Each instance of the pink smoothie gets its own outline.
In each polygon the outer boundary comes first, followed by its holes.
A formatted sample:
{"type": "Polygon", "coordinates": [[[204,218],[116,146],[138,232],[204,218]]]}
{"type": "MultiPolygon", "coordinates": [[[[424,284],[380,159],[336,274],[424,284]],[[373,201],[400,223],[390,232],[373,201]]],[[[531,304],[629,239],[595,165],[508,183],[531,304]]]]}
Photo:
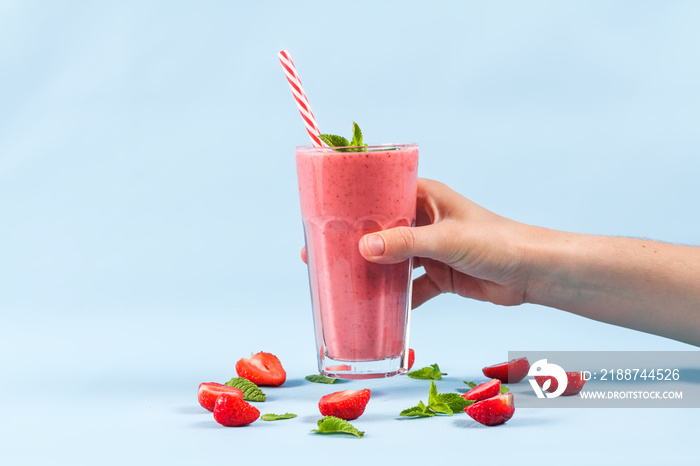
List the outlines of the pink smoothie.
{"type": "Polygon", "coordinates": [[[363,234],[398,226],[413,226],[415,218],[418,145],[404,145],[392,150],[370,147],[367,152],[338,152],[328,148],[297,148],[296,157],[301,206],[306,240],[307,257],[318,348],[332,359],[348,361],[372,361],[398,357],[404,351],[409,300],[408,292],[411,275],[410,264],[381,265],[368,262],[359,254],[358,243],[363,234]]]}

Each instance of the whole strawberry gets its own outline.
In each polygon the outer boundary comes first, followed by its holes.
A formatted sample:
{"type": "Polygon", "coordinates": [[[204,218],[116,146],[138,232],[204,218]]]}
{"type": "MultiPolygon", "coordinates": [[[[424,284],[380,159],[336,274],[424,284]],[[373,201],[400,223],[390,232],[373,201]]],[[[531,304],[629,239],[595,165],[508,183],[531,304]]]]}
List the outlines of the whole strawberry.
{"type": "Polygon", "coordinates": [[[325,416],[332,416],[347,420],[352,420],[357,418],[362,415],[369,400],[371,393],[369,389],[358,390],[360,391],[350,390],[346,390],[329,394],[322,397],[319,402],[319,411],[325,416]]]}
{"type": "Polygon", "coordinates": [[[259,410],[244,400],[230,393],[222,393],[217,397],[213,412],[214,419],[219,423],[225,426],[236,427],[250,424],[259,418],[260,414],[259,410]]]}
{"type": "Polygon", "coordinates": [[[492,426],[502,424],[509,420],[513,416],[515,409],[513,402],[513,396],[510,392],[480,401],[464,408],[465,412],[476,421],[487,426],[492,426]]]}

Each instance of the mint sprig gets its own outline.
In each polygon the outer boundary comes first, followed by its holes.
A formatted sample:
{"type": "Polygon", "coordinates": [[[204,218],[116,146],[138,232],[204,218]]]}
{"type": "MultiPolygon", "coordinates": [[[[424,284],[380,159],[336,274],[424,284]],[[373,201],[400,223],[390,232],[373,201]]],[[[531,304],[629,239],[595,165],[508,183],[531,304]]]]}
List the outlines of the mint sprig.
{"type": "Polygon", "coordinates": [[[435,364],[407,373],[409,377],[417,379],[424,379],[441,380],[443,374],[440,370],[438,364],[435,364]]]}
{"type": "Polygon", "coordinates": [[[223,384],[228,386],[238,388],[242,391],[244,396],[244,400],[251,401],[255,401],[262,402],[266,401],[266,396],[262,390],[255,384],[244,378],[240,377],[236,377],[223,384]]]}
{"type": "Polygon", "coordinates": [[[365,432],[358,430],[347,421],[333,416],[325,416],[317,422],[318,427],[319,428],[311,431],[320,434],[334,434],[338,433],[343,434],[350,434],[359,438],[363,437],[365,432]]]}
{"type": "Polygon", "coordinates": [[[341,152],[365,152],[367,145],[363,143],[363,136],[358,124],[353,121],[353,134],[351,142],[341,136],[329,134],[320,134],[319,138],[330,147],[335,148],[334,150],[341,152]]]}
{"type": "Polygon", "coordinates": [[[464,408],[475,402],[465,399],[456,393],[438,393],[435,383],[431,380],[431,385],[429,391],[428,405],[424,405],[422,399],[417,406],[401,411],[400,416],[409,417],[432,417],[438,414],[446,414],[451,416],[455,413],[463,412],[464,408]]]}

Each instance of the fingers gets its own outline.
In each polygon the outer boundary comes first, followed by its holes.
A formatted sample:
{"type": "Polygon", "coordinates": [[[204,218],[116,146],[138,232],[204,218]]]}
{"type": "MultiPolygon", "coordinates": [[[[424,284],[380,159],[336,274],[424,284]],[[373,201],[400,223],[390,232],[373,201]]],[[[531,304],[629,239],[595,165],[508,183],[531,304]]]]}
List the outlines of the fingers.
{"type": "Polygon", "coordinates": [[[435,285],[435,283],[430,280],[429,276],[425,274],[413,280],[412,303],[412,308],[415,309],[427,301],[437,296],[442,293],[439,287],[435,285]]]}
{"type": "Polygon", "coordinates": [[[365,259],[376,263],[391,264],[401,262],[411,257],[424,257],[444,261],[453,254],[454,242],[454,236],[450,232],[450,228],[443,225],[427,225],[420,227],[398,227],[366,235],[361,238],[359,244],[360,252],[365,259]]]}
{"type": "Polygon", "coordinates": [[[417,187],[416,228],[400,227],[366,235],[360,240],[359,247],[361,254],[368,260],[379,263],[398,263],[410,257],[425,257],[443,261],[455,255],[456,240],[453,228],[445,224],[447,219],[464,215],[473,208],[471,202],[442,183],[419,177],[417,187]]]}
{"type": "Polygon", "coordinates": [[[457,211],[466,208],[465,203],[469,205],[469,201],[460,194],[454,191],[446,185],[440,182],[423,178],[419,178],[417,184],[417,206],[416,225],[421,226],[436,223],[452,215],[457,211]]]}

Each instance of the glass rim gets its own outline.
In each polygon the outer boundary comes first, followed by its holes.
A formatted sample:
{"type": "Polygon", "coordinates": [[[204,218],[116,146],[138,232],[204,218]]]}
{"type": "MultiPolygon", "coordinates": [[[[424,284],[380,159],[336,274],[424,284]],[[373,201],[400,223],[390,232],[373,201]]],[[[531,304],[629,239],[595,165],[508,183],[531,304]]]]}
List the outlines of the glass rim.
{"type": "Polygon", "coordinates": [[[299,146],[295,147],[297,151],[332,151],[339,152],[335,149],[352,149],[363,148],[367,150],[363,151],[358,151],[342,152],[345,153],[352,153],[375,152],[384,150],[399,149],[418,148],[418,143],[412,143],[398,144],[386,143],[388,144],[383,144],[359,146],[342,146],[332,147],[328,146],[320,147],[316,147],[312,145],[299,146]]]}

